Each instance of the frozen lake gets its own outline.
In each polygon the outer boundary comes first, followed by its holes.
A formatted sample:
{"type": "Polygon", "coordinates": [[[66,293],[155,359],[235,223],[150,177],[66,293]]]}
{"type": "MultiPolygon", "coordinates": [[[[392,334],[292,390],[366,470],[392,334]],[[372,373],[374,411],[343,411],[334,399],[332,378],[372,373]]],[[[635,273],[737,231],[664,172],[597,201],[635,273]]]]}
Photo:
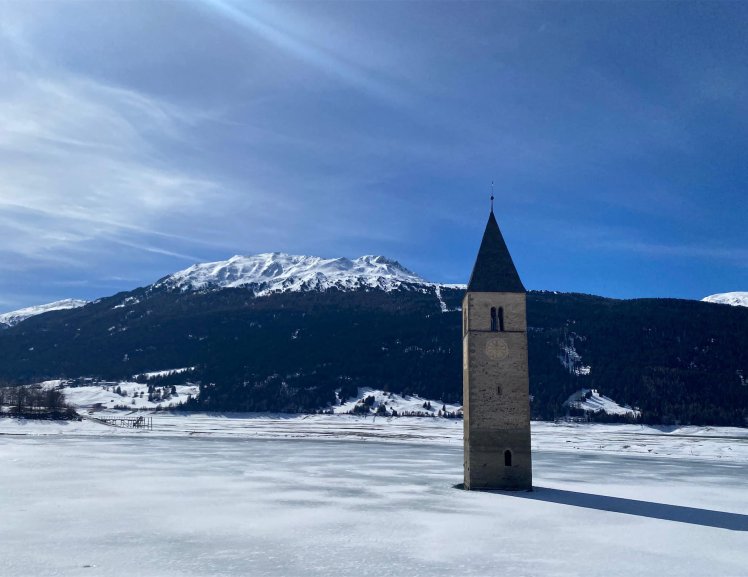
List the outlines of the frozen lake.
{"type": "Polygon", "coordinates": [[[688,435],[639,433],[632,427],[534,427],[536,492],[518,494],[465,492],[452,487],[463,480],[459,422],[404,420],[389,424],[393,431],[363,436],[330,435],[336,427],[369,430],[374,422],[334,417],[318,420],[228,419],[169,417],[154,432],[121,434],[86,422],[66,426],[32,423],[23,427],[4,418],[0,432],[0,574],[5,577],[67,575],[209,576],[214,575],[545,575],[745,575],[748,569],[748,490],[745,434],[739,430],[691,430],[688,435]],[[314,439],[288,438],[302,431],[314,439]],[[643,454],[629,452],[639,440],[643,454]],[[214,424],[225,422],[223,434],[214,424]]]}

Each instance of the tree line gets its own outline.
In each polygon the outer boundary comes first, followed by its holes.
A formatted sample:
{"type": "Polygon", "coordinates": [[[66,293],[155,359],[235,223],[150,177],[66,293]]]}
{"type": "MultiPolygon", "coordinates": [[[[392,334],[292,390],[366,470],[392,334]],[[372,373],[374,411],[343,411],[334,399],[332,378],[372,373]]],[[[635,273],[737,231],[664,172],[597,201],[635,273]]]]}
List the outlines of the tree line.
{"type": "Polygon", "coordinates": [[[58,389],[24,386],[10,387],[0,388],[0,416],[9,416],[33,419],[66,420],[77,419],[78,415],[74,409],[65,403],[64,396],[58,389]]]}

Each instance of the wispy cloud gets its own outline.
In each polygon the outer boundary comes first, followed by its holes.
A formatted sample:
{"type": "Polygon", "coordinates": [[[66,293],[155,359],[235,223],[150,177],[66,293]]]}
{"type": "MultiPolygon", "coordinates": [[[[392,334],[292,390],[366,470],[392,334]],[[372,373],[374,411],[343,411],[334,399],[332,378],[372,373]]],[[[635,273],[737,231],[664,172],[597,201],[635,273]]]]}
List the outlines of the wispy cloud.
{"type": "Polygon", "coordinates": [[[595,247],[623,251],[633,252],[655,257],[676,257],[700,259],[716,259],[730,262],[735,265],[748,268],[748,250],[743,248],[710,246],[689,244],[664,244],[639,241],[622,241],[603,241],[595,243],[595,247]]]}
{"type": "Polygon", "coordinates": [[[156,246],[147,245],[147,244],[119,239],[114,241],[117,244],[147,252],[154,254],[172,257],[192,262],[197,262],[201,259],[197,256],[189,255],[183,253],[170,250],[156,246]]]}
{"type": "Polygon", "coordinates": [[[187,127],[198,121],[190,112],[148,96],[66,73],[56,72],[45,78],[12,72],[4,77],[0,108],[0,218],[15,231],[10,249],[29,259],[47,259],[53,249],[94,240],[118,231],[138,231],[159,234],[159,221],[166,216],[197,210],[215,199],[216,183],[200,175],[193,174],[163,157],[163,146],[185,137],[187,127]]]}
{"type": "Polygon", "coordinates": [[[295,18],[292,12],[283,8],[281,4],[257,1],[250,3],[234,3],[227,0],[203,0],[203,4],[213,12],[227,19],[247,32],[261,38],[276,48],[351,86],[362,90],[375,97],[395,103],[403,104],[407,95],[401,86],[388,79],[385,73],[361,62],[357,62],[350,57],[350,52],[346,53],[339,49],[326,46],[334,36],[326,38],[316,33],[311,33],[302,20],[295,18]]]}

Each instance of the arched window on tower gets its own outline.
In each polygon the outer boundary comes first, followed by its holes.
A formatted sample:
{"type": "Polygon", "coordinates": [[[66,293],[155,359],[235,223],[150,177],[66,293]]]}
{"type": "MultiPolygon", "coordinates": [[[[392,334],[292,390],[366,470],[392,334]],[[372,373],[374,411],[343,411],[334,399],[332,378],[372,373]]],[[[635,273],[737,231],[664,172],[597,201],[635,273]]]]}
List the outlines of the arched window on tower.
{"type": "Polygon", "coordinates": [[[499,330],[498,328],[497,311],[495,307],[490,308],[491,326],[490,331],[495,332],[499,330]]]}
{"type": "Polygon", "coordinates": [[[499,307],[498,322],[500,331],[503,332],[505,331],[504,320],[504,312],[503,307],[499,307]]]}
{"type": "Polygon", "coordinates": [[[504,453],[504,464],[507,468],[512,466],[512,454],[511,450],[506,449],[504,453]]]}

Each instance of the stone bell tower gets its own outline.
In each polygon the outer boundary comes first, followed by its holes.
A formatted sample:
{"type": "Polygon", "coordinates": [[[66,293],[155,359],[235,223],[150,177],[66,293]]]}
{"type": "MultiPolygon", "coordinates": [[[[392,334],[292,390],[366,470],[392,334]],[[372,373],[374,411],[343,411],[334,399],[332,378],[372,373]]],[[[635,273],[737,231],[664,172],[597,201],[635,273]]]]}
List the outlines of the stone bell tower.
{"type": "Polygon", "coordinates": [[[528,355],[526,317],[526,292],[512,260],[494,215],[492,208],[462,306],[463,328],[464,487],[469,489],[530,490],[532,482],[528,355]]]}

